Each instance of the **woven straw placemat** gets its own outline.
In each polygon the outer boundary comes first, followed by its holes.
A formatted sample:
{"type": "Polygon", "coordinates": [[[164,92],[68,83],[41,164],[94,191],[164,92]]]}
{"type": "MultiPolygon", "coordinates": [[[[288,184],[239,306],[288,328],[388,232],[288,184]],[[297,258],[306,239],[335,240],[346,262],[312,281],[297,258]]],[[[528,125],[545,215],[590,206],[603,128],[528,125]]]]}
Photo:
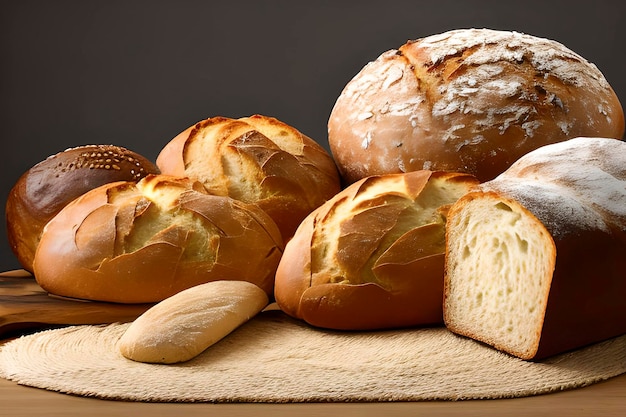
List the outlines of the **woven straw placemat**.
{"type": "Polygon", "coordinates": [[[453,334],[444,328],[350,333],[314,329],[277,311],[265,311],[191,361],[174,365],[159,365],[133,362],[118,354],[117,342],[129,324],[85,325],[42,331],[13,340],[0,347],[0,376],[22,384],[76,395],[118,400],[160,402],[328,402],[490,399],[529,396],[585,386],[626,372],[626,335],[538,362],[523,361],[471,340],[453,334]]]}

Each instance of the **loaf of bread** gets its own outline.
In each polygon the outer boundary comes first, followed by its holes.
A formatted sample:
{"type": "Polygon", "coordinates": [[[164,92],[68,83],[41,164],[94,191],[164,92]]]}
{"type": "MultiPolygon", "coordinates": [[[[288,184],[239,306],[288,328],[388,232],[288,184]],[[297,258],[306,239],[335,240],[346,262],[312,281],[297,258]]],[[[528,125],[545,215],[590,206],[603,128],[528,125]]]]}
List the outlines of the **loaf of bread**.
{"type": "Polygon", "coordinates": [[[385,52],[364,67],[344,88],[337,100],[328,120],[328,138],[331,151],[344,180],[349,183],[369,175],[403,172],[422,169],[469,172],[483,182],[492,179],[526,153],[541,146],[581,136],[622,138],[624,131],[624,113],[617,96],[597,67],[556,41],[515,32],[484,29],[459,29],[407,42],[399,48],[385,52]]]}
{"type": "Polygon", "coordinates": [[[19,178],[10,191],[6,203],[6,213],[7,233],[10,246],[18,261],[26,271],[33,272],[33,259],[44,225],[67,204],[87,191],[107,183],[118,181],[137,181],[149,174],[159,174],[158,169],[156,165],[141,155],[125,148],[112,145],[85,145],[65,150],[51,156],[32,167],[19,178]]]}
{"type": "Polygon", "coordinates": [[[156,304],[132,322],[120,339],[118,346],[121,354],[127,358],[138,362],[171,364],[187,361],[195,357],[245,323],[265,308],[269,301],[266,292],[254,284],[244,281],[231,280],[227,281],[215,281],[198,285],[182,291],[156,304]]]}
{"type": "Polygon", "coordinates": [[[349,330],[379,329],[442,323],[442,303],[446,216],[448,207],[477,184],[476,179],[468,174],[422,171],[369,177],[352,184],[307,216],[288,243],[277,270],[275,284],[275,299],[281,310],[314,326],[332,329],[349,330]]]}
{"type": "Polygon", "coordinates": [[[304,217],[339,191],[341,187],[337,169],[331,155],[316,142],[292,127],[274,118],[259,115],[237,119],[214,117],[200,122],[183,131],[163,148],[156,161],[163,174],[192,177],[200,180],[211,194],[224,195],[249,203],[255,203],[270,215],[279,227],[285,241],[291,237],[304,217]]]}
{"type": "Polygon", "coordinates": [[[256,284],[271,297],[273,293],[274,275],[284,247],[278,228],[267,214],[254,205],[241,202],[225,196],[208,195],[200,183],[183,177],[172,177],[164,175],[150,175],[137,182],[117,182],[104,185],[89,191],[68,204],[45,226],[34,259],[34,275],[40,286],[50,293],[61,296],[91,300],[124,303],[143,303],[158,302],[192,286],[216,280],[243,280],[256,284]]]}
{"type": "Polygon", "coordinates": [[[495,179],[484,183],[457,201],[450,210],[447,225],[446,270],[444,292],[444,321],[450,330],[488,344],[523,359],[539,359],[626,333],[626,177],[626,142],[602,138],[575,138],[567,141],[542,147],[526,155],[495,179]]]}

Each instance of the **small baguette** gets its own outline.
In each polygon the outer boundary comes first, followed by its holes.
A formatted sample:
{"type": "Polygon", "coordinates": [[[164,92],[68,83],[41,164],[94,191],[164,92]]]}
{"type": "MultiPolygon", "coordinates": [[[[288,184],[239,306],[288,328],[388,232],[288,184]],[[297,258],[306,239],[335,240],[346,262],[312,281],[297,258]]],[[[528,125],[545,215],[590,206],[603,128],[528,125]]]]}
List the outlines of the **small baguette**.
{"type": "Polygon", "coordinates": [[[124,357],[138,362],[171,364],[187,361],[195,357],[256,315],[268,305],[269,301],[266,292],[256,285],[245,281],[213,281],[205,284],[201,284],[178,293],[153,306],[133,322],[119,340],[119,351],[124,357]]]}

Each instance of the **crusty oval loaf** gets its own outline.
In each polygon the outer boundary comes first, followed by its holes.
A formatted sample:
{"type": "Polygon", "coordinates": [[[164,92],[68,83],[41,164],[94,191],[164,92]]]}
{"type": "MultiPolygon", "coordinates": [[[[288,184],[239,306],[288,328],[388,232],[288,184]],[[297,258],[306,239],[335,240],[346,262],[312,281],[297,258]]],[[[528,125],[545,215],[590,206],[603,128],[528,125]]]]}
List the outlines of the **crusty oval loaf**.
{"type": "Polygon", "coordinates": [[[318,327],[347,330],[378,329],[438,323],[442,323],[442,301],[445,240],[444,231],[447,210],[451,204],[477,184],[477,180],[468,174],[423,171],[416,171],[411,173],[369,177],[352,184],[317,209],[305,219],[287,244],[277,270],[275,284],[275,298],[278,305],[284,312],[318,327]]]}
{"type": "Polygon", "coordinates": [[[156,165],[138,153],[122,147],[113,145],[84,145],[59,152],[36,164],[23,174],[13,186],[7,198],[6,207],[7,234],[11,249],[24,269],[33,272],[33,262],[35,251],[45,224],[67,204],[84,193],[103,184],[119,181],[137,181],[150,174],[158,174],[159,170],[156,165]]]}
{"type": "Polygon", "coordinates": [[[524,359],[538,359],[626,333],[626,255],[626,142],[601,138],[576,138],[571,140],[539,148],[523,157],[497,178],[481,185],[454,204],[450,210],[447,225],[446,270],[444,292],[444,321],[451,331],[473,338],[524,359]]]}
{"type": "Polygon", "coordinates": [[[225,196],[208,195],[200,183],[187,178],[162,175],[150,175],[136,183],[123,181],[104,185],[87,192],[64,207],[45,227],[34,260],[35,279],[43,289],[55,295],[92,300],[125,303],[147,303],[160,301],[192,286],[216,280],[240,280],[252,282],[272,296],[275,271],[283,251],[283,242],[277,227],[271,218],[257,207],[225,196]]]}
{"type": "Polygon", "coordinates": [[[256,285],[246,281],[228,280],[230,281],[214,281],[198,285],[182,291],[156,304],[132,322],[120,339],[118,346],[122,355],[129,359],[140,362],[169,364],[188,361],[222,339],[265,308],[269,303],[268,294],[256,285]]]}
{"type": "Polygon", "coordinates": [[[162,149],[157,158],[157,164],[163,174],[194,177],[199,180],[212,194],[229,196],[242,201],[256,204],[269,214],[279,227],[284,239],[288,240],[304,217],[340,190],[341,186],[338,171],[330,154],[316,142],[293,127],[272,117],[260,115],[235,119],[224,117],[213,117],[195,124],[179,134],[162,149]]]}
{"type": "Polygon", "coordinates": [[[398,48],[385,52],[364,67],[344,88],[337,100],[328,120],[328,137],[330,148],[341,174],[348,183],[367,176],[423,169],[468,172],[483,181],[492,179],[526,153],[541,146],[580,136],[622,138],[624,131],[624,113],[617,96],[597,67],[556,41],[515,32],[486,29],[459,29],[410,41],[398,48]]]}

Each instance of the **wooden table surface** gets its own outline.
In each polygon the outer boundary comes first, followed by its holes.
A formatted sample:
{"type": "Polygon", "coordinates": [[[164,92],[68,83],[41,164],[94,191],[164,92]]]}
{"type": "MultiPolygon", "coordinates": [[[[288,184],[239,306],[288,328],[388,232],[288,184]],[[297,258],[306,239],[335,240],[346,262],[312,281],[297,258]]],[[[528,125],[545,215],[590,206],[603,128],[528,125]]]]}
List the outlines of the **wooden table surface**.
{"type": "Polygon", "coordinates": [[[595,417],[626,416],[626,374],[579,389],[532,397],[498,400],[443,402],[353,403],[270,404],[213,404],[191,403],[185,404],[120,402],[74,396],[23,386],[0,378],[0,416],[14,417],[29,416],[90,416],[177,416],[243,416],[260,417],[268,414],[273,417],[290,416],[304,417],[340,414],[344,417],[355,416],[374,416],[387,417],[411,415],[444,416],[508,416],[541,416],[562,417],[591,416],[595,417]]]}

